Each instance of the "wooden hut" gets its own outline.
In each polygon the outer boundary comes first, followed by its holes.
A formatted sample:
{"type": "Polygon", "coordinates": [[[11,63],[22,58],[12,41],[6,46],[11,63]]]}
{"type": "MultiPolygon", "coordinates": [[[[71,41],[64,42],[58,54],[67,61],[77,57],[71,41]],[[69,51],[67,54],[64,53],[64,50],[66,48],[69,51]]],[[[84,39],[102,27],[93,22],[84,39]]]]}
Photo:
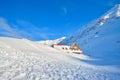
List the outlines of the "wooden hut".
{"type": "Polygon", "coordinates": [[[81,50],[78,45],[77,43],[73,43],[70,47],[71,50],[81,50]]]}
{"type": "Polygon", "coordinates": [[[71,50],[75,53],[82,53],[82,51],[78,45],[77,43],[73,43],[70,47],[70,51],[71,50]]]}
{"type": "Polygon", "coordinates": [[[53,47],[60,50],[70,53],[70,52],[75,53],[81,54],[82,52],[82,51],[79,47],[77,43],[73,43],[71,46],[58,44],[53,44],[52,47],[53,47]]]}

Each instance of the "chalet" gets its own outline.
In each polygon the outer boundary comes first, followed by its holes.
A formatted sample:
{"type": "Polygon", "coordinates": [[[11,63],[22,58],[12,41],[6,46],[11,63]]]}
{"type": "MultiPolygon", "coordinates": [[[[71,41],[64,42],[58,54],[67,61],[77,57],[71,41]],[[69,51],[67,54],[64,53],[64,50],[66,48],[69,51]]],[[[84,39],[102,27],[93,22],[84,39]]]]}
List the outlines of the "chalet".
{"type": "Polygon", "coordinates": [[[69,53],[69,52],[81,54],[82,52],[82,51],[78,45],[76,44],[78,43],[73,43],[71,46],[59,44],[54,44],[51,46],[59,50],[64,51],[69,53]]]}

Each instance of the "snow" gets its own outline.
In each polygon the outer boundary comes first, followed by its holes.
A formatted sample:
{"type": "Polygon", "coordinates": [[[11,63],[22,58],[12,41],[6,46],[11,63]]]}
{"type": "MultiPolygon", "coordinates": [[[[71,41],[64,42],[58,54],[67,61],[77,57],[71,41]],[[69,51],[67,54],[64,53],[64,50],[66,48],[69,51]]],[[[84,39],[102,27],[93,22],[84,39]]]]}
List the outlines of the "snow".
{"type": "Polygon", "coordinates": [[[59,38],[55,40],[49,40],[41,41],[37,41],[37,43],[41,44],[50,45],[50,46],[54,44],[57,44],[65,39],[67,37],[63,37],[59,38]]]}
{"type": "Polygon", "coordinates": [[[112,18],[113,17],[119,17],[120,16],[119,12],[120,14],[120,4],[115,5],[111,10],[110,10],[103,15],[103,16],[107,15],[112,18]]]}
{"type": "Polygon", "coordinates": [[[88,56],[81,54],[77,55],[79,54],[68,53],[62,52],[51,47],[47,45],[37,43],[29,40],[23,39],[19,39],[3,37],[0,37],[0,80],[119,80],[120,78],[120,69],[119,67],[103,66],[94,65],[84,61],[85,60],[93,60],[88,56]]]}
{"type": "Polygon", "coordinates": [[[56,40],[49,40],[37,42],[32,41],[25,39],[18,39],[6,37],[0,37],[0,80],[119,80],[120,78],[120,23],[120,4],[118,4],[102,16],[99,18],[91,22],[84,26],[69,37],[65,39],[64,37],[56,40]],[[58,42],[62,41],[61,43],[67,44],[69,45],[73,43],[73,42],[77,42],[82,50],[83,50],[83,54],[79,54],[67,53],[63,51],[58,50],[54,48],[50,47],[50,45],[60,43],[58,42]]]}
{"type": "Polygon", "coordinates": [[[84,62],[88,62],[96,65],[103,65],[112,66],[116,66],[120,67],[120,13],[119,15],[120,11],[120,4],[119,4],[117,5],[116,5],[110,10],[104,14],[104,15],[97,19],[80,28],[80,29],[71,35],[61,42],[59,43],[64,44],[65,44],[69,45],[73,43],[73,42],[77,42],[78,43],[80,47],[83,51],[84,54],[88,55],[94,59],[96,60],[88,61],[87,60],[84,62]]]}
{"type": "Polygon", "coordinates": [[[119,7],[118,8],[116,15],[117,17],[120,16],[120,4],[119,4],[115,6],[119,7]]]}

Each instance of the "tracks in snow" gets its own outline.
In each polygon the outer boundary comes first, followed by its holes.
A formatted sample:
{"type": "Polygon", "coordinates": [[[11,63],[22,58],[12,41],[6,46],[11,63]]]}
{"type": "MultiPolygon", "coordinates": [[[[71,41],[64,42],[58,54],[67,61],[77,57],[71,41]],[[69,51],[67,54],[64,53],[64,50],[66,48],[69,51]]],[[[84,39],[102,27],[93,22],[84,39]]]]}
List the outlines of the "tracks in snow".
{"type": "Polygon", "coordinates": [[[29,51],[29,49],[25,51],[23,50],[18,50],[11,47],[3,43],[0,43],[1,44],[5,46],[1,46],[0,44],[0,80],[119,80],[120,78],[120,73],[115,73],[104,71],[96,70],[96,69],[83,66],[84,65],[80,63],[78,64],[74,64],[71,59],[65,59],[68,57],[65,57],[67,55],[63,55],[64,57],[63,56],[62,58],[62,53],[60,57],[59,54],[60,53],[56,54],[56,51],[52,51],[49,47],[48,50],[50,51],[46,51],[47,48],[43,48],[42,50],[38,51],[29,51]],[[64,58],[63,60],[61,59],[64,58]],[[59,57],[61,58],[58,58],[59,57]]]}

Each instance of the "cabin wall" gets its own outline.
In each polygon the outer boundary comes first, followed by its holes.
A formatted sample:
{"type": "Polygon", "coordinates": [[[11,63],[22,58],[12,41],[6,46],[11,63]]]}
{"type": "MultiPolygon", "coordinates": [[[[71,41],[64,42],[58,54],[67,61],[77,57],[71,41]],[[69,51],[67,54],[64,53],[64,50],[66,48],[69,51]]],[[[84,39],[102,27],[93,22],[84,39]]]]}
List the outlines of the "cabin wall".
{"type": "Polygon", "coordinates": [[[70,53],[72,52],[73,53],[77,53],[81,54],[83,52],[79,49],[75,50],[76,49],[71,49],[71,47],[70,46],[62,45],[53,45],[52,47],[56,48],[56,49],[70,53]]]}
{"type": "Polygon", "coordinates": [[[62,46],[54,45],[54,48],[62,50],[69,50],[71,48],[68,46],[62,46]]]}

